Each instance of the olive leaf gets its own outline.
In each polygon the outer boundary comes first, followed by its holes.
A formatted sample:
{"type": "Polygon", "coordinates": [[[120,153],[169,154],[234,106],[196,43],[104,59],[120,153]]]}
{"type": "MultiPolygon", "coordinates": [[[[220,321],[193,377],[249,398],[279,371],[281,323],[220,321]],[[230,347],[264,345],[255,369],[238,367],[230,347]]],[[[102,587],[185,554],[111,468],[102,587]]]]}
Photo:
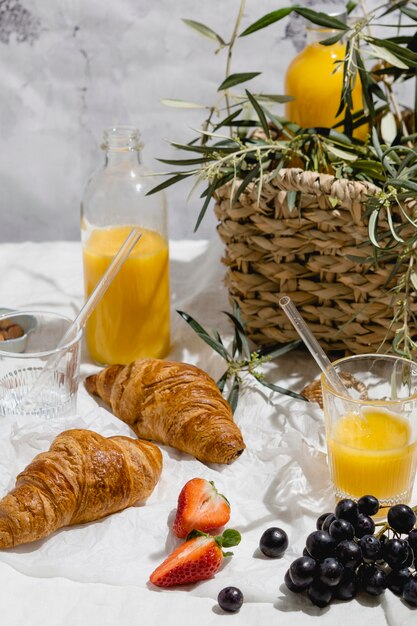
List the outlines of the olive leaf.
{"type": "Polygon", "coordinates": [[[228,351],[224,347],[222,343],[212,337],[198,322],[185,312],[178,310],[177,311],[181,316],[201,338],[214,350],[227,361],[231,360],[228,351]]]}
{"type": "Polygon", "coordinates": [[[358,4],[359,3],[353,0],[349,0],[346,5],[346,9],[348,14],[350,14],[357,6],[358,4]]]}
{"type": "Polygon", "coordinates": [[[240,196],[248,186],[250,182],[259,177],[260,168],[260,164],[258,163],[246,174],[237,189],[234,193],[232,199],[233,204],[238,200],[240,196]]]}
{"type": "Polygon", "coordinates": [[[400,7],[400,11],[405,15],[406,15],[415,21],[417,21],[417,10],[410,8],[406,6],[402,6],[404,7],[400,7]]]}
{"type": "Polygon", "coordinates": [[[413,271],[411,275],[410,279],[415,290],[417,290],[417,275],[415,271],[413,271]]]}
{"type": "Polygon", "coordinates": [[[230,406],[233,413],[235,413],[236,407],[237,409],[239,395],[240,385],[240,380],[238,376],[235,376],[232,382],[230,391],[227,397],[227,400],[230,406]]]}
{"type": "Polygon", "coordinates": [[[188,19],[181,19],[185,24],[205,37],[215,41],[222,46],[226,46],[226,42],[224,41],[222,37],[209,27],[205,25],[200,22],[188,19]]]}
{"type": "Polygon", "coordinates": [[[392,112],[388,111],[382,118],[380,128],[382,138],[385,144],[390,145],[392,144],[397,135],[397,127],[395,117],[392,112]]]}
{"type": "Polygon", "coordinates": [[[161,99],[161,103],[167,106],[178,108],[195,109],[203,109],[207,108],[206,105],[186,101],[177,99],[171,99],[165,98],[161,99]]]}
{"type": "Polygon", "coordinates": [[[261,72],[247,72],[241,73],[230,74],[221,84],[218,88],[218,91],[226,90],[233,86],[247,81],[252,79],[261,74],[261,72]]]}
{"type": "Polygon", "coordinates": [[[389,50],[384,48],[384,47],[374,44],[369,47],[373,51],[375,58],[379,58],[384,60],[391,65],[398,68],[403,69],[407,69],[409,66],[389,50]]]}
{"type": "Polygon", "coordinates": [[[396,67],[401,69],[405,69],[408,67],[417,68],[417,53],[397,44],[389,39],[378,39],[368,36],[364,36],[364,38],[372,47],[378,51],[379,55],[384,58],[384,54],[389,56],[386,60],[396,67]]]}
{"type": "Polygon", "coordinates": [[[157,193],[178,182],[183,180],[188,177],[193,175],[195,172],[182,172],[182,173],[175,175],[158,185],[154,187],[149,191],[148,191],[146,195],[151,195],[157,193]]]}
{"type": "Polygon", "coordinates": [[[258,116],[261,123],[263,129],[265,133],[268,138],[270,137],[270,130],[266,116],[264,111],[262,107],[258,102],[254,96],[246,89],[246,94],[248,97],[249,101],[253,107],[258,116]]]}
{"type": "Polygon", "coordinates": [[[267,14],[255,22],[244,30],[240,35],[241,38],[266,27],[281,20],[287,16],[294,11],[294,7],[288,7],[273,11],[267,14]]]}
{"type": "Polygon", "coordinates": [[[345,31],[349,30],[347,24],[334,17],[330,16],[325,13],[312,10],[313,9],[304,8],[296,6],[294,7],[294,11],[311,22],[317,25],[336,30],[345,31]]]}
{"type": "Polygon", "coordinates": [[[229,173],[221,178],[212,182],[203,193],[205,195],[205,199],[202,207],[199,214],[194,228],[194,232],[196,232],[203,219],[213,195],[216,189],[222,186],[226,183],[233,178],[233,173],[229,173]]]}
{"type": "Polygon", "coordinates": [[[289,95],[270,94],[266,94],[263,93],[259,94],[254,94],[254,95],[259,102],[265,101],[269,102],[278,103],[283,103],[290,102],[294,100],[294,97],[289,95]]]}
{"type": "Polygon", "coordinates": [[[325,39],[320,40],[320,44],[326,46],[330,46],[340,41],[344,36],[344,32],[341,32],[325,39]]]}

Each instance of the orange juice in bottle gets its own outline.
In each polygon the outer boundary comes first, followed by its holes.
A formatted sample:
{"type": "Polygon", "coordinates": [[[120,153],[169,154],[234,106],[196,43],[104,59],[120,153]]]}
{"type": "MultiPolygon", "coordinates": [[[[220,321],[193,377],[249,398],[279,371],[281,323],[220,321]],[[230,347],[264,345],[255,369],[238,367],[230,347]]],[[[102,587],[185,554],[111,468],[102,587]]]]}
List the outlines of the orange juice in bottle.
{"type": "Polygon", "coordinates": [[[90,294],[133,227],[138,227],[142,235],[88,321],[86,328],[87,347],[92,359],[99,364],[127,364],[138,358],[152,357],[163,358],[169,350],[170,332],[169,264],[165,200],[162,194],[146,196],[146,192],[151,188],[139,158],[139,135],[136,129],[129,127],[118,127],[105,132],[103,146],[106,152],[105,165],[89,180],[83,197],[81,222],[85,292],[86,298],[90,294]]]}
{"type": "MultiPolygon", "coordinates": [[[[170,309],[169,294],[169,262],[167,241],[158,232],[142,228],[140,240],[127,259],[88,321],[86,332],[87,347],[94,361],[101,363],[115,362],[124,364],[146,356],[162,357],[169,351],[169,326],[170,309]]],[[[91,293],[130,231],[132,227],[120,226],[93,230],[83,248],[84,277],[87,296],[91,293]]]]}
{"type": "MultiPolygon", "coordinates": [[[[337,33],[312,24],[307,30],[307,45],[293,60],[288,67],[285,78],[285,93],[295,99],[285,104],[285,115],[287,119],[305,128],[316,127],[330,128],[343,120],[343,114],[336,115],[340,105],[343,82],[343,60],[346,54],[346,45],[341,40],[329,45],[319,43],[337,33]]],[[[363,110],[362,91],[360,81],[358,77],[352,93],[353,107],[353,113],[363,110]]],[[[366,138],[369,127],[365,124],[354,130],[353,136],[362,140],[366,138]]],[[[346,13],[338,12],[330,15],[340,21],[346,21],[346,13]]],[[[343,131],[343,126],[339,126],[338,130],[343,131]]]]}

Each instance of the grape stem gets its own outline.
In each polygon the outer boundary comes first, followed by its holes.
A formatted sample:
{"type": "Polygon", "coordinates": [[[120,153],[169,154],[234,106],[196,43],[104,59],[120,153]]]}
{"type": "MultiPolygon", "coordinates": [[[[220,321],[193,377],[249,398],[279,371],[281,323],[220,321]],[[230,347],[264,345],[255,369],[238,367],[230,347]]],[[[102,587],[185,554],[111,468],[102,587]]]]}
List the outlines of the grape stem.
{"type": "Polygon", "coordinates": [[[388,530],[390,529],[388,522],[382,522],[374,525],[378,526],[382,526],[382,528],[376,534],[376,538],[379,539],[380,539],[383,534],[388,530]]]}

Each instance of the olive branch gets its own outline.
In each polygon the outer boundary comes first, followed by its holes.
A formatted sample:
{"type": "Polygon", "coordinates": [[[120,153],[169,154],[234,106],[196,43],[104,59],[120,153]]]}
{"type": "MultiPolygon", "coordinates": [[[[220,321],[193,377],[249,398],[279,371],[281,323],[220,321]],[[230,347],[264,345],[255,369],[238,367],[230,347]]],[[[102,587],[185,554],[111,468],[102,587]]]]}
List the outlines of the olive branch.
{"type": "Polygon", "coordinates": [[[303,344],[301,340],[294,341],[284,345],[272,345],[255,350],[251,350],[248,339],[245,332],[245,328],[238,305],[233,303],[233,313],[222,311],[232,322],[234,329],[234,336],[231,348],[227,349],[225,343],[217,330],[213,329],[211,334],[205,329],[188,313],[178,310],[176,311],[189,325],[203,341],[226,361],[226,369],[216,383],[219,389],[223,393],[227,385],[229,387],[227,399],[234,413],[238,403],[239,393],[243,385],[245,376],[249,375],[262,385],[273,391],[283,394],[302,401],[308,401],[302,395],[274,384],[266,380],[265,375],[260,368],[266,363],[281,356],[303,344]]]}

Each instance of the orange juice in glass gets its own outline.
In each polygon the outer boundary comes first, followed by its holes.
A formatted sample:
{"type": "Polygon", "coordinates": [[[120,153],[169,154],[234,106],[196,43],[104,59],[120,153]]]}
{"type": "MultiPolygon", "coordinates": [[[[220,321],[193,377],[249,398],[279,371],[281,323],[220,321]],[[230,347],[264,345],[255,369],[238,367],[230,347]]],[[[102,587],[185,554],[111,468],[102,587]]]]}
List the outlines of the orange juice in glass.
{"type": "MultiPolygon", "coordinates": [[[[127,364],[135,359],[151,356],[158,358],[165,356],[169,350],[170,338],[169,265],[168,243],[164,237],[155,231],[142,228],[140,240],[127,259],[88,321],[86,328],[87,347],[92,358],[99,363],[114,363],[127,364]]],[[[83,246],[84,280],[87,298],[92,291],[132,228],[131,226],[119,226],[93,230],[83,246]]]]}
{"type": "Polygon", "coordinates": [[[349,384],[351,396],[341,397],[322,376],[322,383],[329,467],[337,499],[348,497],[355,499],[368,494],[376,496],[384,507],[399,503],[407,503],[410,499],[416,472],[417,450],[417,365],[409,360],[394,356],[374,354],[348,357],[334,363],[337,372],[349,384]]]}

